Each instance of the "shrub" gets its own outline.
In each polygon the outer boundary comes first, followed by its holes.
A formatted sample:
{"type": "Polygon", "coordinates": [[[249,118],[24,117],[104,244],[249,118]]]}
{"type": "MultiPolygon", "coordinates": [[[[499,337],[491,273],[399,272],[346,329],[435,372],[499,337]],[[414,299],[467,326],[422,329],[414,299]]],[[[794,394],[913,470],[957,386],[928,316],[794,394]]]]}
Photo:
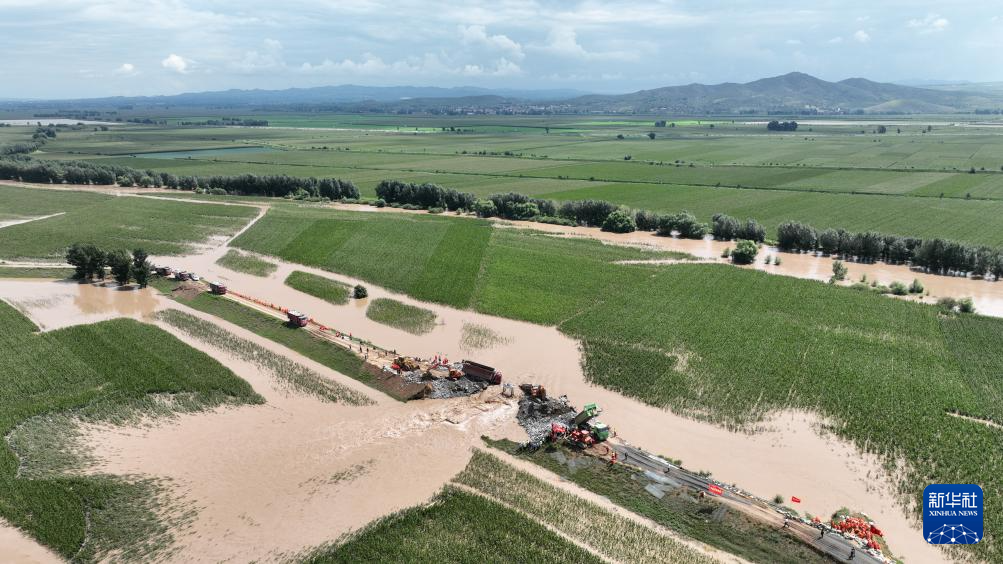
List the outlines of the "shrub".
{"type": "Polygon", "coordinates": [[[474,212],[478,217],[487,218],[497,215],[497,209],[494,202],[490,200],[477,200],[474,206],[474,212]]]}
{"type": "Polygon", "coordinates": [[[634,213],[634,218],[636,229],[643,231],[656,231],[660,217],[657,213],[647,210],[636,210],[634,213]]]}
{"type": "Polygon", "coordinates": [[[384,199],[380,198],[374,202],[374,206],[378,208],[382,208],[386,207],[387,203],[384,199]]]}
{"type": "Polygon", "coordinates": [[[841,260],[837,260],[833,262],[832,269],[833,274],[829,281],[832,283],[845,280],[848,270],[845,264],[841,260]]]}
{"type": "Polygon", "coordinates": [[[914,279],[910,285],[908,289],[909,293],[918,294],[922,294],[925,289],[922,283],[918,279],[914,279]]]}
{"type": "Polygon", "coordinates": [[[625,210],[615,210],[607,216],[602,225],[602,231],[618,233],[629,233],[636,230],[636,224],[633,217],[625,210]]]}
{"type": "Polygon", "coordinates": [[[368,292],[365,286],[360,285],[356,285],[353,290],[353,297],[356,299],[363,299],[368,297],[368,292]]]}
{"type": "Polygon", "coordinates": [[[730,247],[726,247],[722,252],[721,257],[726,259],[730,257],[731,255],[731,251],[730,247]]]}
{"type": "Polygon", "coordinates": [[[755,242],[747,240],[738,240],[736,247],[731,253],[731,259],[736,264],[752,264],[754,261],[759,249],[755,242]]]}
{"type": "Polygon", "coordinates": [[[657,234],[663,236],[671,236],[673,231],[677,232],[681,238],[701,239],[707,234],[708,228],[706,224],[698,222],[695,216],[688,211],[684,211],[679,213],[661,217],[659,223],[657,230],[657,234]]]}
{"type": "Polygon", "coordinates": [[[890,283],[890,292],[895,295],[901,296],[908,295],[909,291],[908,287],[904,283],[897,281],[890,283]]]}

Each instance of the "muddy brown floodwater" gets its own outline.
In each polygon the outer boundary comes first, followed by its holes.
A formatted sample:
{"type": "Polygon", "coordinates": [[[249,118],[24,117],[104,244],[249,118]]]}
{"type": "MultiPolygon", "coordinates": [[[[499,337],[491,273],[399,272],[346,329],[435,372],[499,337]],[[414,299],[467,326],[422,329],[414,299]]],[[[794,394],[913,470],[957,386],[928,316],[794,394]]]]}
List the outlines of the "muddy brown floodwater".
{"type": "MultiPolygon", "coordinates": [[[[487,403],[473,398],[400,404],[367,389],[380,402],[374,408],[324,404],[310,398],[279,393],[264,375],[227,354],[180,335],[188,343],[209,353],[248,380],[269,404],[184,416],[155,428],[91,428],[89,441],[103,462],[97,470],[167,477],[175,486],[174,491],[199,512],[195,522],[179,532],[179,560],[266,559],[328,541],[383,514],[424,501],[465,465],[480,433],[526,440],[514,421],[514,408],[504,403],[487,403]]],[[[498,367],[511,383],[531,382],[545,385],[552,395],[566,394],[576,406],[595,401],[605,409],[602,418],[625,439],[654,453],[681,459],[688,468],[711,471],[716,479],[733,483],[766,498],[778,494],[802,498],[799,510],[826,516],[843,505],[866,512],[885,530],[894,553],[916,563],[944,561],[943,555],[925,541],[887,488],[887,478],[878,461],[838,438],[817,432],[818,418],[811,413],[789,412],[775,414],[756,435],[738,433],[655,408],[586,382],[580,366],[579,344],[556,329],[418,301],[365,282],[371,298],[387,297],[434,311],[438,321],[430,334],[414,335],[371,321],[358,302],[337,306],[297,291],[281,283],[292,270],[302,270],[354,285],[360,280],[269,258],[279,268],[264,279],[228,270],[214,263],[228,248],[221,240],[200,254],[186,257],[155,257],[156,262],[196,272],[208,280],[220,280],[236,291],[306,312],[325,325],[409,354],[460,358],[464,324],[485,326],[501,337],[492,347],[462,355],[498,367]]],[[[22,282],[26,287],[0,282],[0,298],[21,302],[20,307],[43,326],[59,326],[45,301],[30,301],[64,286],[49,282],[22,282]]],[[[712,259],[716,243],[659,238],[643,234],[631,234],[614,242],[664,245],[712,259]]],[[[214,319],[232,332],[283,354],[349,386],[359,384],[244,330],[214,319]]],[[[74,323],[119,313],[86,313],[70,293],[59,305],[74,323]]],[[[157,307],[179,307],[153,296],[157,307]]],[[[125,315],[146,315],[142,306],[125,315]]],[[[792,256],[783,254],[784,269],[792,256]]],[[[825,272],[821,260],[815,272],[825,272]]],[[[114,295],[114,289],[94,288],[114,295]]]]}
{"type": "Polygon", "coordinates": [[[467,357],[498,367],[510,383],[532,382],[545,385],[552,394],[567,394],[576,406],[597,401],[605,410],[603,417],[623,438],[651,451],[683,460],[689,468],[710,470],[717,479],[735,483],[766,498],[778,493],[803,499],[798,509],[825,516],[845,505],[866,512],[886,530],[894,552],[915,561],[932,562],[944,559],[938,551],[924,542],[891,493],[874,485],[886,477],[878,460],[858,452],[850,443],[816,432],[819,421],[814,414],[791,412],[777,414],[763,425],[763,431],[753,435],[734,432],[650,406],[586,382],[581,369],[579,343],[553,328],[418,301],[360,280],[267,257],[279,266],[272,275],[262,278],[231,271],[214,263],[227,250],[223,245],[200,256],[158,259],[175,267],[195,271],[210,280],[219,279],[237,291],[287,307],[300,309],[327,326],[362,337],[380,346],[419,356],[443,355],[452,359],[467,357]],[[426,335],[415,335],[374,322],[366,317],[364,308],[355,303],[337,306],[285,286],[282,282],[292,270],[305,271],[352,285],[359,283],[367,285],[370,299],[386,297],[433,311],[437,317],[435,328],[426,335]],[[504,339],[488,349],[462,354],[463,324],[486,325],[504,339]]]}
{"type": "Polygon", "coordinates": [[[101,321],[118,317],[147,318],[153,314],[159,300],[154,290],[133,288],[119,289],[113,282],[106,285],[64,281],[25,279],[0,279],[0,297],[27,315],[43,330],[51,330],[68,326],[101,321]]]}

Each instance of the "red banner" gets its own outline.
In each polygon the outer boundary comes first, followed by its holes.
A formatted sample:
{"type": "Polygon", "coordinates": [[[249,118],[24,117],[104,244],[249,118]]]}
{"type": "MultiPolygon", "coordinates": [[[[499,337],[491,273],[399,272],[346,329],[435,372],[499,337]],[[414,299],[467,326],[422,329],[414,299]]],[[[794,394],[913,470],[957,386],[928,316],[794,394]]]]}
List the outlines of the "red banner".
{"type": "Polygon", "coordinates": [[[723,493],[723,489],[719,486],[715,484],[709,484],[708,489],[711,494],[718,495],[722,495],[723,493]]]}
{"type": "Polygon", "coordinates": [[[801,499],[797,497],[793,496],[792,495],[791,500],[792,502],[796,503],[800,503],[801,501],[801,499]]]}

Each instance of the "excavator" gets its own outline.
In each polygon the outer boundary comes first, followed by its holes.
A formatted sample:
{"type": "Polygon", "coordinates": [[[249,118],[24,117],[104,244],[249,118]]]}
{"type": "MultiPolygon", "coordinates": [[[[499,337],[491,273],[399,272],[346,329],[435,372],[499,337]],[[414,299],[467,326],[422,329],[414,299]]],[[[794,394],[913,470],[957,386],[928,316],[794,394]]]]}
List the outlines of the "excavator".
{"type": "Polygon", "coordinates": [[[605,441],[609,438],[610,431],[607,425],[595,419],[602,411],[597,404],[593,403],[588,405],[574,417],[569,426],[558,423],[552,423],[550,438],[551,442],[559,442],[564,441],[573,446],[580,449],[586,449],[605,441]]]}

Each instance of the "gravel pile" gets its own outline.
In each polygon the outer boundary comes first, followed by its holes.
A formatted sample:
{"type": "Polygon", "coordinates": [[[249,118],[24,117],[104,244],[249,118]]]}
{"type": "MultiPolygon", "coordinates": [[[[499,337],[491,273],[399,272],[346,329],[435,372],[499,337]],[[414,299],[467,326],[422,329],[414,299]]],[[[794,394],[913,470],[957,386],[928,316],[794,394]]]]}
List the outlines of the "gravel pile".
{"type": "Polygon", "coordinates": [[[549,399],[543,400],[526,396],[520,398],[517,419],[529,437],[529,444],[534,447],[538,447],[546,440],[550,433],[552,423],[556,422],[568,426],[573,419],[576,413],[573,407],[569,405],[566,396],[555,399],[549,399]]]}
{"type": "Polygon", "coordinates": [[[488,387],[489,383],[471,380],[466,377],[461,377],[455,380],[441,379],[430,380],[428,383],[433,390],[426,396],[432,399],[441,399],[468,396],[479,393],[488,387]]]}

